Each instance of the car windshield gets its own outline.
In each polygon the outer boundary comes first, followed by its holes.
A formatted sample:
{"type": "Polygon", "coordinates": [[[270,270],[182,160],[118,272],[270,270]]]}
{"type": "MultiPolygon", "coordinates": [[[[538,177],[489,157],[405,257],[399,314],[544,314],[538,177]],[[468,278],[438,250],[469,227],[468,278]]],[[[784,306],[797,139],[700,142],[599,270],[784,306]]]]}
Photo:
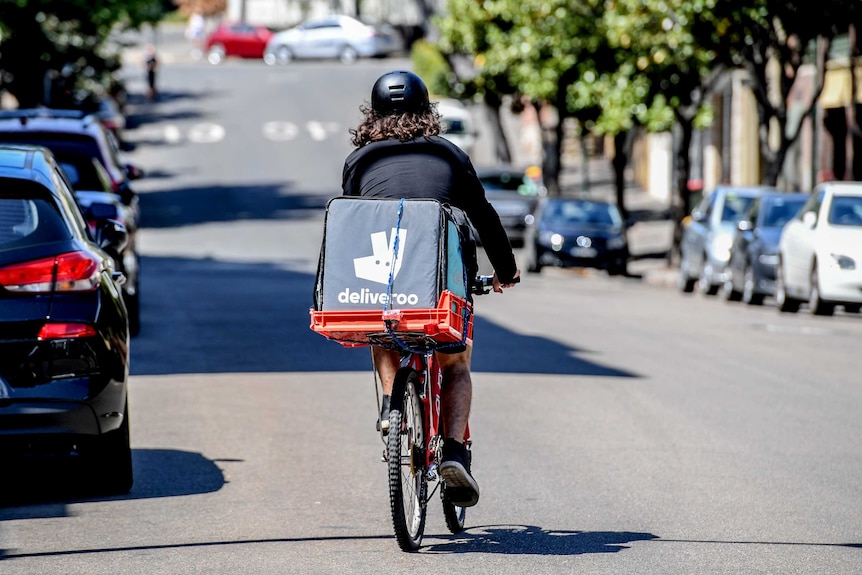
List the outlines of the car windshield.
{"type": "Polygon", "coordinates": [[[566,201],[550,203],[545,215],[548,219],[556,223],[572,223],[596,225],[621,226],[621,219],[619,213],[615,206],[608,204],[585,201],[566,201]]]}
{"type": "Polygon", "coordinates": [[[721,220],[723,222],[731,222],[736,223],[740,221],[748,210],[755,198],[751,196],[742,196],[734,194],[729,194],[725,199],[721,220]]]}
{"type": "Polygon", "coordinates": [[[762,225],[764,227],[782,227],[791,219],[792,219],[799,210],[805,204],[806,198],[792,199],[777,198],[769,202],[765,207],[762,225]]]}
{"type": "Polygon", "coordinates": [[[487,192],[507,192],[529,197],[533,197],[539,195],[539,188],[536,182],[530,178],[525,176],[522,172],[499,172],[501,173],[486,174],[480,175],[479,178],[487,192]]]}
{"type": "Polygon", "coordinates": [[[71,235],[62,217],[53,204],[46,199],[17,197],[5,195],[0,195],[0,250],[5,250],[62,240],[69,239],[71,235]]]}
{"type": "Polygon", "coordinates": [[[834,196],[829,213],[828,223],[833,225],[844,226],[862,227],[862,196],[834,196]]]}

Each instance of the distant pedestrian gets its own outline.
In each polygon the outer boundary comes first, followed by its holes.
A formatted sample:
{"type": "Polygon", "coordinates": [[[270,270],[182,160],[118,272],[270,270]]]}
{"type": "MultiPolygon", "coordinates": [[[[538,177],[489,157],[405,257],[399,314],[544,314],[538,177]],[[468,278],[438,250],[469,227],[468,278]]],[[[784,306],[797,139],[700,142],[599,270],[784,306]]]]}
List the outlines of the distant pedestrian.
{"type": "Polygon", "coordinates": [[[194,12],[189,18],[185,34],[187,39],[190,41],[192,49],[192,55],[195,59],[199,59],[202,55],[203,42],[203,38],[205,27],[205,18],[198,12],[194,12]]]}
{"type": "Polygon", "coordinates": [[[145,52],[145,66],[148,91],[147,96],[150,101],[156,101],[158,94],[156,84],[156,77],[159,64],[155,48],[153,45],[148,45],[145,52]]]}

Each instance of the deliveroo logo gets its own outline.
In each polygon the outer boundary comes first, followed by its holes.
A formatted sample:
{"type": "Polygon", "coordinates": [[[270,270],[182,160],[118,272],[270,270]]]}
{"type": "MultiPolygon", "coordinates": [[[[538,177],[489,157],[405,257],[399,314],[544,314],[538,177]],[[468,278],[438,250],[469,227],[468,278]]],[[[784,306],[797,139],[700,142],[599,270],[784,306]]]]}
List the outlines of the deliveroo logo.
{"type": "MultiPolygon", "coordinates": [[[[391,235],[387,241],[386,232],[371,233],[372,255],[353,259],[356,278],[362,279],[386,285],[389,281],[390,271],[395,254],[395,242],[397,237],[399,244],[399,255],[403,254],[408,230],[392,228],[391,235]]],[[[392,272],[392,278],[396,277],[401,267],[403,258],[399,257],[395,260],[392,272]]]]}

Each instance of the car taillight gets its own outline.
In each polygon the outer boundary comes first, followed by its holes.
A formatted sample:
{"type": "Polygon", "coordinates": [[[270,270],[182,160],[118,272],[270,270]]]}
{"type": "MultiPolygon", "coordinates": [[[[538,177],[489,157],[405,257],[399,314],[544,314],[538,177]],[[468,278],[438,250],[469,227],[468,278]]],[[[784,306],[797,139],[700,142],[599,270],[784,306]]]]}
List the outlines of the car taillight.
{"type": "Polygon", "coordinates": [[[57,256],[11,265],[0,269],[0,285],[13,292],[45,293],[95,290],[100,284],[101,263],[93,254],[83,251],[78,251],[61,254],[57,256]]]}
{"type": "Polygon", "coordinates": [[[88,324],[76,323],[46,323],[41,329],[36,338],[41,340],[77,338],[95,336],[97,332],[94,327],[88,324]]]}

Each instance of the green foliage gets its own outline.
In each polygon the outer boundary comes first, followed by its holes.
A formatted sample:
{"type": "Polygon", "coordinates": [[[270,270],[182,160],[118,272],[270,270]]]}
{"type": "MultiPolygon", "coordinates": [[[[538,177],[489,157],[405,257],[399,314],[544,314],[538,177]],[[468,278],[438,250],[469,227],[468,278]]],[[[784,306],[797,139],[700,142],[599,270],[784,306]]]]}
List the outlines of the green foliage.
{"type": "Polygon", "coordinates": [[[119,67],[119,56],[108,48],[106,41],[111,31],[116,28],[136,28],[145,23],[157,22],[173,4],[164,0],[66,0],[59,2],[52,0],[0,0],[0,27],[4,31],[0,41],[0,70],[3,80],[3,87],[17,98],[21,106],[29,107],[45,103],[68,105],[78,90],[95,90],[110,83],[111,74],[119,67]],[[45,90],[46,79],[52,80],[52,90],[45,90]]]}
{"type": "Polygon", "coordinates": [[[443,56],[435,45],[425,40],[417,40],[411,48],[411,59],[413,71],[423,78],[432,94],[439,97],[456,97],[455,82],[451,69],[443,56]]]}

